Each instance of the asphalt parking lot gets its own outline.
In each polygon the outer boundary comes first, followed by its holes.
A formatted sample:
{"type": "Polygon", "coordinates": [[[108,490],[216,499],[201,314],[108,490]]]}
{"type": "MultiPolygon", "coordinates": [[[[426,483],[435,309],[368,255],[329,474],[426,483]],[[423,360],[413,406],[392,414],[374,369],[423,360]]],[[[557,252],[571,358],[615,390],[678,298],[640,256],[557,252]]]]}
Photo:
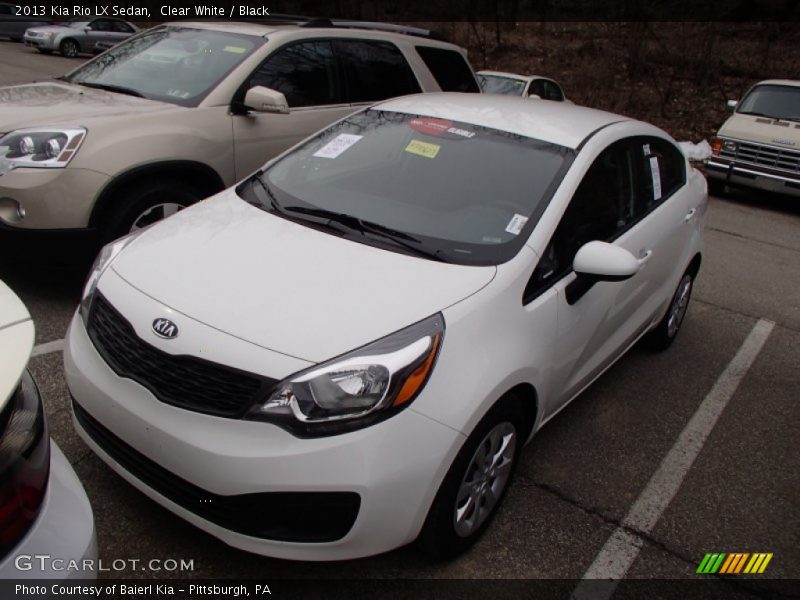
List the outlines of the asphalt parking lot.
{"type": "MultiPolygon", "coordinates": [[[[51,434],[67,455],[85,486],[94,510],[101,558],[109,564],[116,559],[192,559],[194,570],[166,572],[129,567],[100,576],[222,578],[365,578],[418,579],[437,578],[580,579],[591,568],[600,573],[627,559],[629,578],[708,578],[694,573],[706,552],[766,552],[774,555],[764,575],[729,578],[731,597],[754,598],[785,591],[773,579],[800,579],[800,401],[800,201],[752,192],[739,192],[710,200],[702,268],[683,330],[673,347],[663,354],[651,354],[637,346],[548,425],[524,451],[515,482],[493,526],[469,554],[447,564],[431,564],[413,546],[364,560],[322,564],[273,560],[235,550],[177,518],[125,483],[88,450],[73,431],[59,345],[78,302],[88,261],[71,255],[71,241],[41,241],[35,253],[4,245],[0,259],[0,276],[27,304],[37,327],[35,356],[30,366],[44,396],[51,434]],[[672,467],[668,459],[694,445],[698,454],[684,478],[671,488],[656,476],[672,467]],[[704,440],[689,427],[699,408],[724,396],[718,419],[704,440]],[[621,533],[636,539],[633,555],[608,543],[621,533]],[[642,498],[655,502],[641,514],[642,498]],[[640,526],[643,513],[650,521],[640,526]]],[[[19,44],[0,42],[0,85],[58,75],[78,65],[81,60],[42,55],[19,44]]]]}

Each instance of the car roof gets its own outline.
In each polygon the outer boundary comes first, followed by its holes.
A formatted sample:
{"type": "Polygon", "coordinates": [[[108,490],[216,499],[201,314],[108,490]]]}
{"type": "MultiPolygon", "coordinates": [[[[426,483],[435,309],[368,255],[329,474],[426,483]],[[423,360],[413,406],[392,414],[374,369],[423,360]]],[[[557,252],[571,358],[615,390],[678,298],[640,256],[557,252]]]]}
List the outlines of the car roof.
{"type": "Polygon", "coordinates": [[[795,87],[800,87],[800,80],[771,79],[758,82],[758,83],[754,85],[779,85],[795,87]]]}
{"type": "Polygon", "coordinates": [[[434,46],[445,48],[457,48],[453,43],[433,38],[373,28],[366,21],[363,28],[352,25],[335,27],[323,27],[303,26],[287,23],[261,23],[241,21],[173,21],[163,25],[178,27],[185,27],[265,37],[278,33],[303,33],[310,37],[357,37],[390,39],[412,41],[416,45],[434,46]]]}
{"type": "Polygon", "coordinates": [[[486,70],[476,71],[476,74],[509,78],[517,79],[526,81],[530,81],[541,77],[534,75],[523,75],[514,73],[498,71],[486,70]]]}
{"type": "Polygon", "coordinates": [[[566,103],[537,101],[515,96],[502,95],[447,92],[419,94],[392,99],[375,105],[377,109],[458,121],[517,134],[575,149],[593,132],[612,123],[634,120],[616,114],[566,103]]]}

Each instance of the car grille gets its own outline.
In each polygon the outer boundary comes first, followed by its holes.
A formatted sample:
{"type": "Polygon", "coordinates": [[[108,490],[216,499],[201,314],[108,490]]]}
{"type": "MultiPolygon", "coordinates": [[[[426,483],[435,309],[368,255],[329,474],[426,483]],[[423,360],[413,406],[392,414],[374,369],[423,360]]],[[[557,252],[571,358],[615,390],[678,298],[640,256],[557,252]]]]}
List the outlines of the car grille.
{"type": "Polygon", "coordinates": [[[130,323],[98,292],[93,301],[89,316],[87,330],[90,338],[100,355],[118,375],[134,380],[148,389],[162,402],[190,410],[223,417],[240,418],[261,397],[267,394],[277,381],[190,356],[177,356],[168,354],[148,344],[139,338],[130,323]]]}
{"type": "Polygon", "coordinates": [[[344,491],[322,492],[270,492],[223,496],[209,492],[177,476],[140,453],[107,429],[78,404],[73,397],[72,405],[75,418],[88,436],[122,467],[146,485],[176,504],[206,520],[232,531],[263,539],[309,543],[331,542],[343,538],[351,529],[358,515],[361,500],[358,493],[344,491]]]}
{"type": "Polygon", "coordinates": [[[720,152],[720,156],[766,167],[778,169],[795,173],[800,173],[800,152],[776,147],[758,144],[741,142],[736,142],[737,147],[735,151],[731,152],[723,148],[720,152]]]}

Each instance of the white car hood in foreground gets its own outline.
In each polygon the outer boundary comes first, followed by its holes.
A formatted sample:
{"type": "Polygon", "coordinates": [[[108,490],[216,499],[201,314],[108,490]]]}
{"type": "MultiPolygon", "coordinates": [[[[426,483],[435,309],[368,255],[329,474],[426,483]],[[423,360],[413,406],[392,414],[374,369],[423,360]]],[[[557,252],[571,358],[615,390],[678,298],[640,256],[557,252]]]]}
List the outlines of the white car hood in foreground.
{"type": "Polygon", "coordinates": [[[33,346],[34,338],[34,325],[26,308],[10,288],[0,281],[0,410],[4,408],[10,396],[15,389],[26,366],[33,346]]]}
{"type": "Polygon", "coordinates": [[[237,337],[275,351],[311,362],[320,362],[356,348],[427,317],[471,295],[492,281],[497,268],[450,265],[402,254],[343,239],[267,213],[244,202],[231,189],[174,216],[146,231],[120,254],[111,268],[130,284],[178,312],[237,337]]]}

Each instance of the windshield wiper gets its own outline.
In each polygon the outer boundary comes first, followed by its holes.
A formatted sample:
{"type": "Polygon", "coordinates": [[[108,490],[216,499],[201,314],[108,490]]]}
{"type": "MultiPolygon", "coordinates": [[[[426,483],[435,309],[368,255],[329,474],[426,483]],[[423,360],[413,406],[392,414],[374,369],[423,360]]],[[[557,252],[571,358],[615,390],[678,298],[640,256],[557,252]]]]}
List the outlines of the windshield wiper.
{"type": "Polygon", "coordinates": [[[772,115],[767,114],[755,111],[738,111],[738,114],[742,114],[747,115],[764,117],[778,121],[792,121],[796,122],[800,119],[792,117],[783,117],[772,115]]]}
{"type": "Polygon", "coordinates": [[[133,89],[115,85],[90,82],[81,82],[77,85],[124,94],[141,98],[146,98],[143,94],[133,89]]]}
{"type": "Polygon", "coordinates": [[[376,223],[364,220],[358,217],[351,215],[314,207],[288,206],[283,208],[283,211],[313,216],[343,225],[349,229],[357,231],[363,235],[369,233],[389,240],[395,244],[417,255],[436,261],[447,262],[439,254],[440,250],[428,250],[418,245],[423,243],[419,239],[407,233],[376,223]]]}

